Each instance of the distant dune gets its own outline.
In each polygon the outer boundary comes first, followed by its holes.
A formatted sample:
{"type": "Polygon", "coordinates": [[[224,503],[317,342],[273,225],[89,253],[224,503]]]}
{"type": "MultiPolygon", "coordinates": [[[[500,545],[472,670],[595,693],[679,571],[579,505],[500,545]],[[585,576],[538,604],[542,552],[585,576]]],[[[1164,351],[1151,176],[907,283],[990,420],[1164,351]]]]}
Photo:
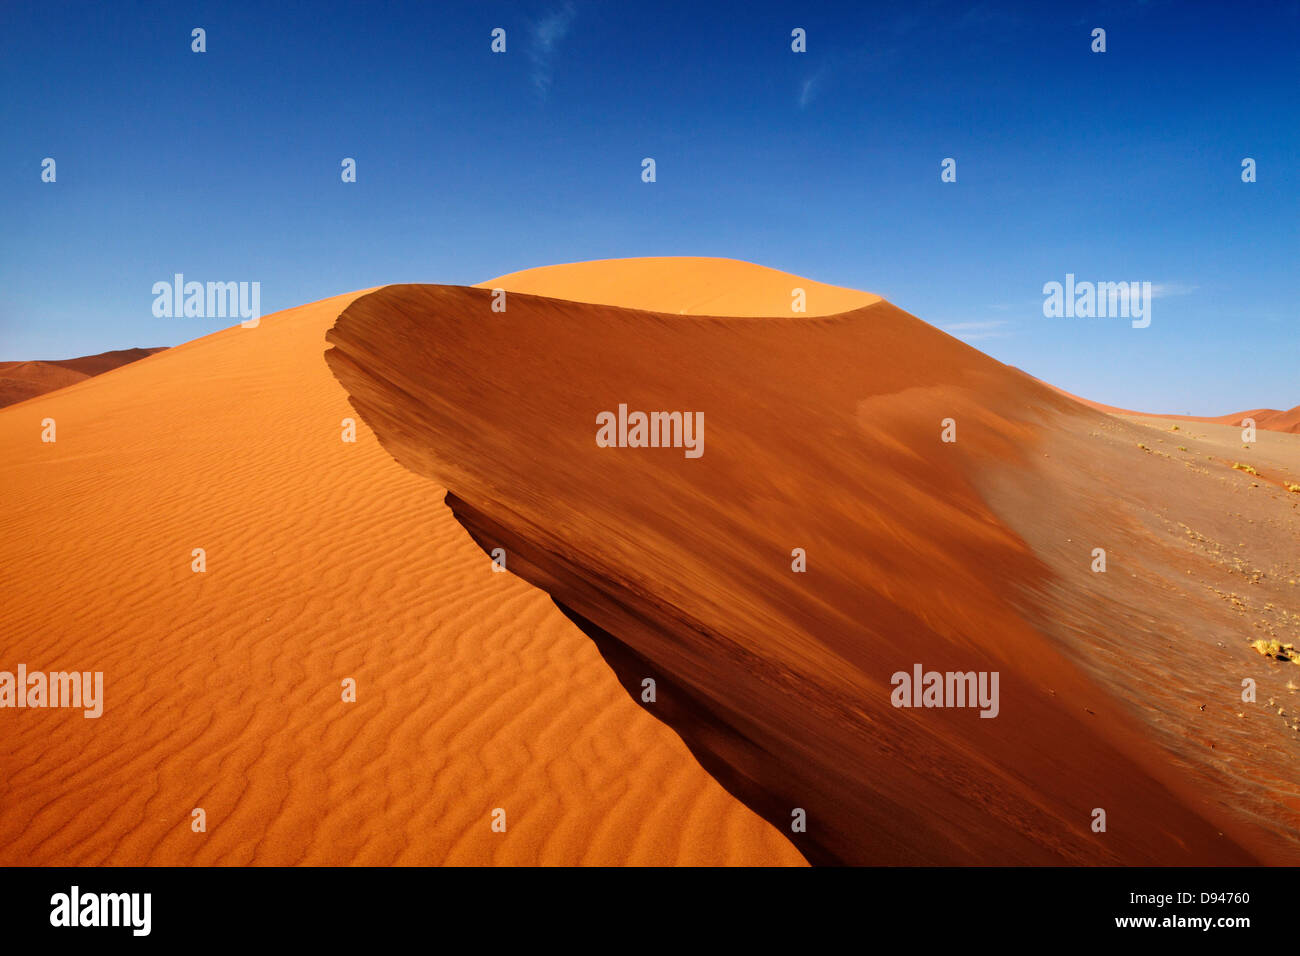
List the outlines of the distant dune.
{"type": "Polygon", "coordinates": [[[680,273],[674,260],[622,260],[505,276],[477,288],[394,285],[355,300],[329,334],[329,363],[386,449],[407,468],[448,489],[447,503],[486,553],[502,549],[512,571],[547,591],[595,641],[639,704],[644,679],[657,681],[658,700],[641,705],[678,731],[706,768],[818,863],[1228,863],[1300,861],[1300,799],[1293,770],[1299,752],[1294,718],[1239,700],[1241,677],[1258,680],[1262,697],[1292,699],[1286,681],[1300,672],[1251,648],[1259,632],[1296,636],[1297,499],[1278,477],[1300,476],[1296,443],[1260,445],[1261,482],[1231,467],[1214,435],[1164,437],[1166,433],[1096,413],[873,297],[833,317],[790,316],[789,277],[742,264],[752,275],[729,307],[760,319],[638,312],[680,273]],[[891,705],[891,675],[914,668],[1001,673],[1001,713],[988,721],[969,709],[900,709],[891,705]],[[695,460],[675,448],[600,448],[594,439],[597,413],[618,407],[705,412],[706,452],[695,460]],[[510,289],[506,312],[493,312],[491,288],[510,289]],[[792,549],[806,549],[807,572],[792,572],[792,549]],[[1095,547],[1110,553],[1106,573],[1092,571],[1095,547]],[[958,441],[940,441],[943,419],[955,419],[958,441]],[[795,811],[807,813],[807,833],[789,833],[795,811]],[[1097,808],[1106,811],[1106,832],[1092,830],[1097,808]]]}
{"type": "MultiPolygon", "coordinates": [[[[1253,419],[1258,429],[1296,434],[1300,434],[1300,405],[1287,410],[1267,409],[1255,409],[1211,418],[1173,415],[1163,416],[1172,419],[1240,426],[1245,418],[1253,419]]],[[[1140,414],[1132,411],[1125,414],[1140,414]]]]}
{"type": "Polygon", "coordinates": [[[0,408],[82,381],[164,350],[160,348],[131,348],[66,360],[45,361],[41,360],[0,362],[0,408]]]}
{"type": "Polygon", "coordinates": [[[1228,425],[1241,427],[1244,419],[1252,419],[1257,429],[1287,433],[1300,434],[1300,405],[1286,411],[1266,408],[1255,409],[1219,416],[1199,416],[1164,414],[1152,416],[1151,414],[1107,405],[1074,395],[1061,389],[1048,385],[1053,389],[1091,408],[1114,415],[1145,417],[1158,417],[1174,421],[1181,421],[1228,425]]]}
{"type": "Polygon", "coordinates": [[[564,265],[511,274],[473,288],[413,284],[352,293],[263,317],[0,411],[0,589],[1,668],[103,670],[106,702],[98,720],[65,710],[0,710],[0,864],[311,864],[1300,863],[1300,669],[1281,646],[1300,639],[1300,468],[1300,437],[1270,432],[1246,450],[1235,427],[1103,415],[869,295],[728,259],[634,259],[564,265]],[[919,664],[926,670],[999,672],[999,715],[985,720],[975,708],[894,708],[891,675],[919,664]],[[703,450],[597,447],[596,414],[629,408],[704,412],[703,450]],[[57,420],[58,442],[41,442],[44,418],[57,420]],[[1241,701],[1244,678],[1258,682],[1258,701],[1241,701]],[[357,681],[356,703],[340,699],[344,679],[357,681]],[[207,832],[190,829],[194,809],[206,811],[207,832]]]}

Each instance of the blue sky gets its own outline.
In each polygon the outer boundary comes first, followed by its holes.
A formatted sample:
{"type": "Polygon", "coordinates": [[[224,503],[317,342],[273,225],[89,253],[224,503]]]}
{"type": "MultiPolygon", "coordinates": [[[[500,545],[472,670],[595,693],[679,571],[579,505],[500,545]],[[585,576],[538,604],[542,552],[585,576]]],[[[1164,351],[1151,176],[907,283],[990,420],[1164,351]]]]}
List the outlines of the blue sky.
{"type": "Polygon", "coordinates": [[[1095,400],[1158,412],[1205,414],[1300,404],[1300,3],[1235,4],[737,3],[133,3],[7,3],[0,32],[0,359],[61,358],[124,347],[178,344],[233,322],[152,316],[152,284],[177,272],[201,281],[261,281],[263,314],[354,289],[394,282],[474,283],[510,271],[557,262],[646,255],[712,255],[738,258],[877,293],[1006,362],[1095,400]],[[1152,326],[1133,330],[1127,320],[1044,318],[1042,285],[1072,273],[1080,280],[1153,282],[1152,326]],[[491,29],[507,29],[507,53],[490,53],[491,29]],[[357,183],[339,181],[344,156],[358,160],[357,183]],[[207,30],[207,53],[190,52],[191,28],[207,30]],[[57,183],[40,182],[42,158],[56,158],[57,183]],[[957,183],[939,181],[943,158],[957,159],[957,183]],[[807,30],[807,53],[790,51],[792,28],[807,30]],[[644,156],[656,158],[657,183],[640,181],[644,156]],[[1241,182],[1242,158],[1257,160],[1257,183],[1241,182]],[[1090,52],[1092,28],[1107,30],[1105,54],[1090,52]]]}

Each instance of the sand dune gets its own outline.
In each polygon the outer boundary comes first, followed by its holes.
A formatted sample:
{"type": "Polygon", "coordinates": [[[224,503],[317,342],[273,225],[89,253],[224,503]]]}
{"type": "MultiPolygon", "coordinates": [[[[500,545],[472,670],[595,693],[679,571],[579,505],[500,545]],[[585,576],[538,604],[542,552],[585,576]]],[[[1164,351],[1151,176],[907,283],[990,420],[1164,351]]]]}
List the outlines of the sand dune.
{"type": "Polygon", "coordinates": [[[1061,389],[1048,385],[1054,390],[1088,407],[1111,414],[1132,417],[1158,417],[1166,420],[1228,425],[1241,427],[1244,419],[1253,419],[1256,429],[1296,434],[1300,434],[1300,405],[1286,411],[1266,408],[1253,409],[1219,416],[1199,416],[1166,414],[1156,415],[1104,404],[1074,395],[1061,389]]]}
{"type": "MultiPolygon", "coordinates": [[[[1252,419],[1257,429],[1296,434],[1300,434],[1300,405],[1288,410],[1281,410],[1264,408],[1247,410],[1222,416],[1209,416],[1168,415],[1158,416],[1173,421],[1183,421],[1237,426],[1239,429],[1245,419],[1252,419]]],[[[1141,416],[1147,413],[1116,409],[1113,413],[1131,416],[1141,416]]]]}
{"type": "Polygon", "coordinates": [[[592,643],[541,593],[511,574],[497,574],[442,503],[443,492],[396,465],[361,423],[356,444],[342,443],[340,421],[353,412],[322,359],[325,333],[355,293],[263,317],[258,329],[233,328],[0,412],[0,483],[7,493],[0,514],[0,668],[103,670],[105,713],[97,721],[66,710],[0,710],[0,864],[804,864],[780,834],[711,779],[671,730],[633,705],[592,643]],[[41,443],[41,419],[57,419],[57,443],[41,443]],[[340,701],[345,676],[358,681],[357,703],[340,701]],[[191,832],[191,810],[206,810],[207,833],[191,832]],[[490,814],[506,809],[507,833],[492,833],[490,814]],[[196,547],[206,548],[207,572],[190,570],[196,547]]]}
{"type": "Polygon", "coordinates": [[[41,360],[0,362],[0,407],[4,407],[84,380],[149,356],[163,350],[159,348],[134,348],[122,350],[116,350],[73,359],[45,361],[41,360]]]}
{"type": "Polygon", "coordinates": [[[1255,409],[1213,418],[1194,418],[1187,416],[1166,416],[1175,419],[1182,418],[1186,420],[1241,426],[1243,419],[1250,418],[1254,420],[1257,428],[1272,431],[1300,434],[1300,405],[1287,410],[1267,409],[1255,409]]]}
{"type": "Polygon", "coordinates": [[[17,361],[0,363],[0,408],[85,380],[87,375],[43,361],[17,361]]]}
{"type": "Polygon", "coordinates": [[[1252,649],[1255,638],[1296,639],[1297,564],[1300,438],[1270,433],[1246,451],[1236,429],[1100,416],[871,296],[728,260],[641,259],[534,269],[467,288],[404,285],[327,299],[210,336],[0,412],[5,507],[0,510],[0,666],[105,671],[105,715],[94,721],[64,710],[0,710],[0,864],[573,863],[1033,862],[1296,862],[1300,814],[1292,675],[1300,669],[1252,649]],[[890,674],[912,666],[1001,671],[1001,713],[890,707],[890,674]],[[705,450],[596,448],[594,414],[618,404],[706,412],[705,450]],[[494,573],[485,552],[501,545],[512,573],[494,573]],[[1244,676],[1259,680],[1259,704],[1239,702],[1244,676]],[[1109,549],[1107,574],[1088,570],[1094,545],[1109,549]],[[957,419],[958,442],[940,443],[940,418],[957,419]],[[355,444],[339,440],[346,416],[361,417],[355,444]],[[42,418],[58,420],[58,442],[40,442],[42,418]],[[492,288],[510,289],[506,313],[492,312],[492,288]],[[791,808],[807,810],[807,833],[791,833],[791,808]],[[357,703],[340,701],[342,678],[358,680],[357,703]],[[1093,808],[1107,809],[1108,832],[1090,831],[1093,808]],[[807,549],[807,572],[791,572],[793,547],[807,549]],[[493,808],[507,810],[508,832],[491,832],[493,808]],[[805,289],[807,313],[791,313],[792,288],[805,289]],[[193,808],[207,810],[207,833],[191,832],[193,808]],[[207,572],[191,571],[193,548],[207,549],[207,572]],[[642,702],[644,677],[657,680],[656,701],[642,702]]]}
{"type": "MultiPolygon", "coordinates": [[[[642,259],[630,284],[616,261],[602,291],[589,293],[590,269],[569,286],[563,273],[504,277],[477,288],[392,286],[353,301],[329,335],[329,363],[387,450],[407,468],[449,489],[448,503],[485,552],[503,548],[512,571],[548,591],[595,640],[636,699],[645,677],[658,681],[659,700],[643,707],[673,725],[715,777],[788,834],[793,810],[807,811],[808,830],[789,837],[812,862],[931,863],[1233,863],[1300,860],[1296,731],[1284,717],[1238,700],[1240,676],[1258,679],[1262,696],[1288,699],[1284,681],[1300,672],[1253,651],[1251,625],[1212,589],[1241,572],[1213,546],[1189,543],[1178,515],[1208,542],[1248,507],[1270,526],[1239,530],[1242,568],[1259,562],[1252,607],[1295,608],[1296,496],[1274,487],[1242,489],[1245,475],[1218,461],[1178,463],[1141,447],[1151,430],[1102,416],[880,301],[831,317],[785,317],[780,280],[743,306],[781,320],[653,313],[510,292],[506,313],[493,312],[490,288],[541,289],[573,299],[651,301],[655,264],[642,259]],[[892,673],[925,669],[1000,672],[1001,714],[987,721],[970,709],[898,709],[890,705],[892,673]],[[692,460],[676,448],[598,448],[595,415],[618,407],[705,412],[707,452],[692,460]],[[1107,574],[1090,571],[1093,546],[1114,549],[1107,574]],[[960,440],[942,443],[940,421],[955,418],[960,440]],[[807,573],[791,571],[792,548],[807,549],[807,573]],[[1107,832],[1090,829],[1097,807],[1107,811],[1107,832]]],[[[1292,637],[1300,617],[1284,610],[1271,626],[1292,637]]],[[[1280,457],[1299,465],[1293,444],[1280,457]]]]}

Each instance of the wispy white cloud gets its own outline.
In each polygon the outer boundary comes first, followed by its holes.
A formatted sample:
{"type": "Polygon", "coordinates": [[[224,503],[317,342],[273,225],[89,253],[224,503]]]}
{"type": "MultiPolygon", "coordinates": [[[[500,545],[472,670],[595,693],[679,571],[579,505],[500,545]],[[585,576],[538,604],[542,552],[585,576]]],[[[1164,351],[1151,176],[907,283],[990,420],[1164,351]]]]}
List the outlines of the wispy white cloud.
{"type": "Polygon", "coordinates": [[[993,338],[1003,338],[1011,336],[1011,331],[1005,328],[1009,323],[1005,320],[990,320],[986,321],[975,321],[952,323],[940,326],[941,329],[965,341],[974,341],[993,338]]]}
{"type": "Polygon", "coordinates": [[[532,80],[539,93],[545,97],[552,85],[554,60],[559,46],[568,34],[576,13],[574,5],[569,1],[530,25],[531,41],[528,52],[533,65],[532,80]]]}
{"type": "Polygon", "coordinates": [[[1191,294],[1200,287],[1191,284],[1176,282],[1167,282],[1165,283],[1153,283],[1151,287],[1151,298],[1157,298],[1191,294]]]}
{"type": "Polygon", "coordinates": [[[823,84],[827,73],[827,67],[822,67],[807,77],[802,81],[798,103],[800,109],[806,108],[816,95],[823,84]]]}
{"type": "Polygon", "coordinates": [[[942,326],[943,330],[950,331],[986,330],[1004,326],[1008,323],[1004,320],[992,320],[988,321],[978,321],[954,323],[942,326]]]}

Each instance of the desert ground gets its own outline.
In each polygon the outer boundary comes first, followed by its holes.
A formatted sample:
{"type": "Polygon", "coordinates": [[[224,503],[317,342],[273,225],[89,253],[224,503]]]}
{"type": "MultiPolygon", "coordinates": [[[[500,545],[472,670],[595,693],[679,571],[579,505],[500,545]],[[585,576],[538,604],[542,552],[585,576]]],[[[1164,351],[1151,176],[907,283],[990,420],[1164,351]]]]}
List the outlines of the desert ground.
{"type": "Polygon", "coordinates": [[[1300,438],[1283,412],[1247,444],[1237,425],[1123,414],[1078,401],[965,345],[878,297],[729,259],[644,259],[580,263],[514,273],[473,286],[409,285],[363,290],[264,317],[0,409],[5,504],[0,513],[0,669],[104,671],[104,716],[91,720],[72,710],[0,710],[0,864],[1213,864],[1300,863],[1300,668],[1284,645],[1300,643],[1300,492],[1300,438]],[[1000,713],[891,706],[891,675],[915,665],[1001,674],[1000,713]],[[618,406],[703,412],[705,449],[598,447],[595,415],[618,406]],[[803,289],[807,312],[791,313],[792,289],[803,289]],[[41,441],[44,419],[57,422],[57,442],[41,441]]]}

